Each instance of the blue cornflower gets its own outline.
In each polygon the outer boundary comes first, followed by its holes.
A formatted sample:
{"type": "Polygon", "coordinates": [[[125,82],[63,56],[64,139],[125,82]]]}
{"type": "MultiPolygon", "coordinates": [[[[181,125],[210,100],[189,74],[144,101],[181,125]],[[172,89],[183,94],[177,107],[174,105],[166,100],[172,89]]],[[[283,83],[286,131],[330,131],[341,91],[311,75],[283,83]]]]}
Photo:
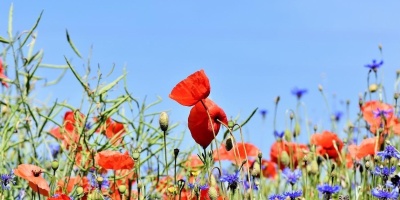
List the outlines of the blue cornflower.
{"type": "Polygon", "coordinates": [[[89,172],[91,173],[88,173],[87,177],[89,181],[91,187],[94,188],[100,189],[104,188],[108,188],[109,186],[109,181],[107,177],[106,176],[102,176],[103,180],[100,184],[102,185],[99,185],[99,180],[98,182],[97,177],[94,172],[89,172]]]}
{"type": "Polygon", "coordinates": [[[384,166],[386,167],[381,166],[383,167],[376,166],[374,171],[372,171],[373,174],[379,176],[385,176],[387,177],[396,171],[396,167],[394,166],[392,166],[389,170],[389,167],[384,166]]]}
{"type": "Polygon", "coordinates": [[[392,192],[379,188],[373,188],[371,192],[373,196],[374,196],[380,199],[389,200],[393,200],[398,199],[396,198],[400,195],[399,194],[396,190],[390,191],[392,192]]]}
{"type": "Polygon", "coordinates": [[[286,197],[282,195],[276,194],[272,194],[274,195],[269,196],[269,200],[285,200],[286,197]]]}
{"type": "Polygon", "coordinates": [[[199,189],[201,192],[201,190],[205,190],[209,188],[208,184],[206,184],[202,185],[196,182],[194,183],[188,183],[188,187],[191,189],[199,189]]]}
{"type": "Polygon", "coordinates": [[[343,116],[343,112],[339,111],[337,111],[333,114],[335,121],[340,121],[341,117],[343,116]]]}
{"type": "Polygon", "coordinates": [[[317,187],[318,191],[319,191],[323,194],[329,195],[329,196],[334,193],[336,193],[341,189],[340,186],[337,185],[333,186],[330,185],[326,183],[318,186],[317,187]]]}
{"type": "Polygon", "coordinates": [[[398,150],[392,146],[391,145],[387,145],[385,148],[385,150],[377,153],[378,156],[382,157],[382,160],[386,159],[390,160],[393,156],[395,158],[400,159],[400,154],[398,150]]]}
{"type": "Polygon", "coordinates": [[[52,156],[53,159],[55,159],[59,153],[60,151],[61,146],[57,143],[53,143],[55,144],[50,144],[49,146],[52,156]]]}
{"type": "Polygon", "coordinates": [[[11,188],[11,184],[15,184],[14,178],[15,176],[12,170],[9,174],[1,174],[0,177],[0,182],[3,190],[9,190],[11,188]]]}
{"type": "Polygon", "coordinates": [[[260,110],[260,113],[263,119],[267,116],[265,115],[269,112],[265,109],[261,109],[263,110],[260,110]]]}
{"type": "Polygon", "coordinates": [[[293,88],[291,92],[293,95],[297,96],[297,97],[299,100],[302,96],[303,95],[306,93],[307,93],[307,89],[300,89],[296,87],[294,88],[293,88]]]}
{"type": "Polygon", "coordinates": [[[280,132],[279,132],[275,130],[274,133],[275,137],[282,139],[284,135],[284,131],[280,132]]]}
{"type": "Polygon", "coordinates": [[[296,191],[285,192],[283,195],[283,196],[288,197],[290,197],[291,200],[295,200],[297,197],[301,197],[302,195],[302,191],[300,190],[296,191]]]}
{"type": "Polygon", "coordinates": [[[257,185],[254,181],[248,181],[246,178],[243,182],[243,183],[245,190],[251,189],[250,188],[250,183],[251,185],[251,186],[253,190],[257,190],[259,189],[257,185]]]}
{"type": "Polygon", "coordinates": [[[302,175],[301,171],[298,169],[293,170],[295,171],[291,171],[291,169],[287,167],[288,168],[285,168],[282,172],[283,176],[289,183],[293,185],[299,180],[302,175]]]}
{"type": "Polygon", "coordinates": [[[393,110],[391,109],[386,110],[382,110],[378,108],[377,109],[376,111],[373,111],[375,119],[376,118],[381,117],[388,118],[390,113],[391,115],[393,112],[393,110]]]}
{"type": "Polygon", "coordinates": [[[364,66],[367,67],[376,72],[378,68],[382,66],[383,64],[383,60],[381,60],[378,64],[377,61],[375,60],[376,59],[372,60],[372,64],[368,64],[364,66]]]}
{"type": "Polygon", "coordinates": [[[237,187],[239,182],[242,182],[239,179],[239,170],[235,170],[237,171],[233,174],[227,174],[223,175],[220,179],[221,182],[227,182],[228,184],[228,186],[231,190],[235,190],[237,187]]]}

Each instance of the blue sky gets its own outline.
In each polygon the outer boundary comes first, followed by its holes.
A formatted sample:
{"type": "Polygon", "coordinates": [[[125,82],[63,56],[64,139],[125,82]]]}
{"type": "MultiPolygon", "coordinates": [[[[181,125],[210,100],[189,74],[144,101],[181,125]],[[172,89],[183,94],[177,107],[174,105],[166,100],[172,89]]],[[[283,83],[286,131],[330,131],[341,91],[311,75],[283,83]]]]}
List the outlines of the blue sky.
{"type": "MultiPolygon", "coordinates": [[[[16,1],[2,0],[0,4],[0,36],[7,36],[8,8],[14,3],[14,32],[30,29],[40,12],[44,10],[41,22],[37,30],[38,34],[36,50],[43,49],[45,53],[43,63],[65,64],[64,57],[72,58],[72,62],[81,73],[89,53],[90,47],[93,46],[91,62],[95,69],[98,64],[106,74],[114,63],[117,68],[109,81],[121,74],[124,68],[128,71],[129,87],[135,97],[142,101],[146,95],[148,102],[155,100],[159,95],[164,101],[154,109],[159,110],[169,110],[171,121],[182,123],[175,131],[177,134],[186,128],[187,117],[190,110],[169,99],[168,95],[175,84],[190,74],[203,68],[211,81],[211,98],[224,109],[229,117],[239,115],[242,121],[256,108],[267,109],[269,112],[264,122],[259,114],[244,128],[246,140],[255,143],[267,154],[272,141],[272,114],[275,96],[281,95],[281,101],[278,111],[278,130],[283,130],[287,127],[285,113],[289,109],[296,109],[296,99],[290,92],[293,87],[307,88],[308,92],[303,99],[308,111],[308,118],[315,124],[330,130],[329,117],[334,110],[345,111],[343,102],[347,99],[351,101],[351,119],[355,120],[357,108],[358,95],[366,90],[368,69],[363,66],[375,59],[383,59],[385,63],[379,73],[379,81],[383,81],[388,97],[391,102],[396,71],[400,65],[398,54],[400,50],[399,2],[359,1],[274,1],[255,1],[249,2],[223,1],[121,1],[94,3],[77,1],[16,1]],[[65,32],[66,28],[83,56],[82,60],[76,57],[66,41],[65,32]],[[318,90],[319,83],[323,86],[328,98],[331,112],[326,107],[323,99],[318,90]],[[380,43],[383,47],[383,55],[377,50],[380,43]]],[[[38,99],[66,99],[77,108],[80,104],[81,91],[75,89],[78,84],[72,77],[72,73],[68,72],[59,86],[52,86],[38,93],[38,99]]],[[[54,73],[43,70],[44,76],[54,77],[54,73]]],[[[187,131],[188,147],[193,144],[187,131]]],[[[339,125],[340,135],[344,125],[343,120],[339,125]]]]}

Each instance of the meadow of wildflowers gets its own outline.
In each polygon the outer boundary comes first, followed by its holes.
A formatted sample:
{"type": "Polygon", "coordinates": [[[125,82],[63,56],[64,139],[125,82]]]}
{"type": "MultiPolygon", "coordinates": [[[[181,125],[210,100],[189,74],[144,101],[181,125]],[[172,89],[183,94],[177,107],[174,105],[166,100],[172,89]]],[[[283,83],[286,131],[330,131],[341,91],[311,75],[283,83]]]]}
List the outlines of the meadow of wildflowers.
{"type": "MultiPolygon", "coordinates": [[[[251,199],[288,200],[303,199],[312,200],[323,199],[390,200],[399,198],[400,178],[398,171],[400,155],[399,146],[400,122],[398,116],[398,104],[399,93],[385,94],[384,85],[376,82],[380,69],[385,66],[383,60],[374,60],[359,69],[367,75],[367,92],[360,96],[358,104],[349,105],[359,107],[357,118],[348,120],[343,128],[346,133],[345,137],[338,136],[336,124],[344,113],[336,112],[332,118],[333,129],[321,129],[317,126],[310,132],[307,143],[298,143],[303,115],[295,109],[289,115],[291,127],[285,131],[275,130],[270,139],[275,141],[268,152],[262,152],[258,146],[244,140],[242,128],[257,113],[257,109],[245,119],[229,119],[222,106],[218,105],[218,99],[209,99],[212,87],[205,71],[200,69],[177,81],[176,87],[172,88],[169,97],[177,103],[190,108],[187,124],[189,130],[181,135],[190,134],[198,148],[179,149],[182,139],[173,137],[168,133],[179,125],[170,123],[168,112],[148,112],[151,107],[162,102],[140,102],[134,98],[126,83],[126,73],[108,83],[103,82],[103,73],[98,68],[96,80],[88,78],[92,72],[88,61],[87,74],[80,74],[67,57],[63,66],[42,63],[43,51],[32,51],[36,41],[35,32],[40,16],[32,28],[17,35],[12,35],[12,9],[10,9],[9,30],[7,36],[0,36],[3,49],[0,54],[0,80],[2,85],[0,119],[0,169],[0,199],[90,199],[165,199],[194,200],[251,199]],[[37,100],[33,92],[37,90],[36,81],[44,79],[36,73],[50,68],[59,71],[61,76],[50,83],[56,84],[65,70],[70,70],[83,89],[82,106],[76,107],[61,99],[51,103],[43,103],[37,100]],[[118,85],[123,85],[121,95],[113,96],[108,93],[118,85]]],[[[290,91],[301,105],[303,95],[307,95],[307,89],[295,88],[290,91]]],[[[68,33],[66,38],[77,57],[81,56],[68,33]]],[[[275,108],[279,105],[280,97],[275,98],[275,108]]],[[[267,110],[260,110],[261,117],[265,117],[267,110]]],[[[324,97],[324,90],[320,86],[319,91],[324,97]]]]}

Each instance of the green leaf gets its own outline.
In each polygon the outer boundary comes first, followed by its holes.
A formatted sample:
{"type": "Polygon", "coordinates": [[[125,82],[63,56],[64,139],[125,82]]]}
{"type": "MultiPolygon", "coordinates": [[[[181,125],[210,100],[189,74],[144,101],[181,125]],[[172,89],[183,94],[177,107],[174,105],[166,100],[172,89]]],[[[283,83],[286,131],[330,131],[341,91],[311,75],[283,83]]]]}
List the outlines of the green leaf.
{"type": "Polygon", "coordinates": [[[6,44],[11,43],[9,41],[4,38],[0,36],[0,43],[5,43],[6,44]]]}
{"type": "Polygon", "coordinates": [[[37,20],[36,21],[36,22],[33,27],[32,27],[23,41],[20,46],[22,48],[25,44],[27,41],[31,36],[33,32],[37,27],[41,19],[43,12],[44,11],[42,11],[39,16],[37,20]]]}
{"type": "Polygon", "coordinates": [[[111,89],[122,79],[123,79],[126,74],[124,74],[122,75],[112,82],[107,85],[103,87],[98,91],[98,95],[102,95],[102,94],[107,92],[111,89]]]}
{"type": "Polygon", "coordinates": [[[82,57],[78,50],[70,38],[68,31],[69,30],[66,30],[66,34],[67,40],[73,50],[78,56],[79,58],[83,58],[82,57]]]}

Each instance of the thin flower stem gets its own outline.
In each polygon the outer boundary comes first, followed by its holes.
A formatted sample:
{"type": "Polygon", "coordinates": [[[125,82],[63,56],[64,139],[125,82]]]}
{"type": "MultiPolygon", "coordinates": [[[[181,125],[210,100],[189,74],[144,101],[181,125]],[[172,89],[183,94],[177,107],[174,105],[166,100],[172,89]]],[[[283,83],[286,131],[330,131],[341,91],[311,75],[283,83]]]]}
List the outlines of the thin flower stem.
{"type": "Polygon", "coordinates": [[[167,157],[167,150],[166,135],[166,131],[164,131],[164,151],[165,155],[164,153],[165,159],[165,168],[167,179],[167,185],[169,184],[168,173],[168,168],[167,164],[168,166],[167,157]]]}

